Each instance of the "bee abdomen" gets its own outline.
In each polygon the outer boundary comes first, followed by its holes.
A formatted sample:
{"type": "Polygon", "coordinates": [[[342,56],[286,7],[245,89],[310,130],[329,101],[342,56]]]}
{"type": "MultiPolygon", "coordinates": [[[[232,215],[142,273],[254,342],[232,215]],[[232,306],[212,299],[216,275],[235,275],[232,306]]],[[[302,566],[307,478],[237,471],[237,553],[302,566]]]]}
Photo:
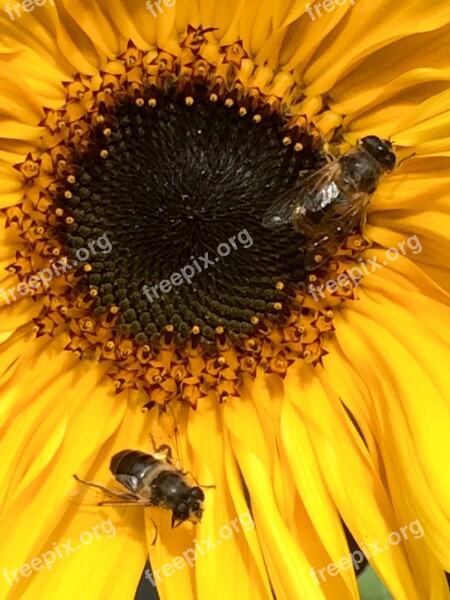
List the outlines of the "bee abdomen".
{"type": "Polygon", "coordinates": [[[135,477],[140,481],[161,461],[146,453],[136,450],[127,449],[119,452],[112,457],[110,465],[110,470],[113,475],[130,475],[135,477]]]}

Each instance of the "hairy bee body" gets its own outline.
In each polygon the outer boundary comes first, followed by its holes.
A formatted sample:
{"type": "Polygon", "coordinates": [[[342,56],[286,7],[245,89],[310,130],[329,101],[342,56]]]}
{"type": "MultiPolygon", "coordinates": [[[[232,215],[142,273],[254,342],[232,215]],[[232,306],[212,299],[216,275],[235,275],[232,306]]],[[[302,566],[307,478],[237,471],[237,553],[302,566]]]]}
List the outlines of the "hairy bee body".
{"type": "Polygon", "coordinates": [[[136,450],[123,450],[112,457],[110,466],[110,470],[117,481],[131,492],[148,501],[149,505],[157,506],[179,512],[179,505],[187,503],[197,514],[197,521],[201,516],[201,506],[197,503],[203,499],[203,493],[200,488],[191,486],[182,472],[174,467],[169,461],[160,459],[153,455],[136,450]]]}
{"type": "Polygon", "coordinates": [[[191,485],[183,472],[172,464],[170,448],[163,446],[169,451],[164,454],[148,454],[138,450],[127,449],[119,452],[112,457],[110,465],[110,470],[117,482],[128,491],[120,493],[99,484],[83,480],[76,476],[77,481],[89,486],[102,490],[111,499],[98,503],[98,505],[130,504],[148,506],[155,506],[172,511],[172,528],[186,521],[197,522],[202,520],[204,493],[200,487],[191,485]]]}
{"type": "Polygon", "coordinates": [[[270,206],[263,219],[263,227],[274,228],[289,225],[305,237],[305,268],[308,272],[321,265],[336,251],[348,235],[358,226],[363,227],[366,209],[372,195],[375,191],[382,175],[395,167],[396,158],[389,140],[384,140],[374,136],[366,136],[359,141],[357,146],[313,173],[299,180],[294,188],[284,193],[270,206]]]}

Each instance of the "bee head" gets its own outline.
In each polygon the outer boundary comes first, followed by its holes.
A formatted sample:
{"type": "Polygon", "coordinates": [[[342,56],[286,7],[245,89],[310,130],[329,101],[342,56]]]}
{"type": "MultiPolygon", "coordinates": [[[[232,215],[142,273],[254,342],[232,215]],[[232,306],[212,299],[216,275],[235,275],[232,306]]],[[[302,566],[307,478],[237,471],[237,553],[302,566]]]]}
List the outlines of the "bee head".
{"type": "Polygon", "coordinates": [[[361,147],[371,154],[384,169],[390,171],[395,167],[396,161],[396,157],[392,149],[392,144],[389,140],[381,139],[373,135],[364,137],[360,141],[361,147]]]}
{"type": "Polygon", "coordinates": [[[194,523],[198,522],[201,520],[203,513],[203,507],[204,493],[201,488],[196,486],[189,489],[188,493],[183,498],[175,507],[173,510],[172,519],[172,527],[176,527],[186,520],[188,520],[194,523]]]}

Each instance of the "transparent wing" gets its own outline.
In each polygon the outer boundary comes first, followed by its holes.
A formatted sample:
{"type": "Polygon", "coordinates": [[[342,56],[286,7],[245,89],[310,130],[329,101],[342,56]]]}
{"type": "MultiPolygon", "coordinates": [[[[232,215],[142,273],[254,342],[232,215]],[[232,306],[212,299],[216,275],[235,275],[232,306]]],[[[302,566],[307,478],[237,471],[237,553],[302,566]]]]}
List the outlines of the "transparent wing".
{"type": "Polygon", "coordinates": [[[340,160],[336,159],[335,161],[329,163],[324,167],[300,183],[299,194],[301,197],[298,210],[294,216],[294,218],[311,213],[319,212],[331,204],[338,196],[342,181],[342,166],[340,160]]]}
{"type": "Polygon", "coordinates": [[[81,506],[104,506],[120,504],[140,504],[139,498],[120,489],[114,489],[95,482],[89,482],[81,479],[74,475],[75,480],[78,482],[77,486],[68,496],[69,501],[81,506]]]}
{"type": "Polygon", "coordinates": [[[282,194],[276,199],[266,212],[263,218],[262,223],[263,227],[267,229],[272,229],[291,223],[293,212],[298,201],[297,196],[293,196],[291,192],[290,194],[282,194]]]}
{"type": "Polygon", "coordinates": [[[346,235],[342,229],[337,229],[324,235],[313,243],[307,246],[305,257],[305,270],[310,271],[316,269],[326,262],[334,253],[339,247],[345,239],[346,235]]]}
{"type": "Polygon", "coordinates": [[[289,224],[298,219],[303,210],[317,211],[324,204],[324,191],[333,180],[341,177],[342,169],[338,158],[317,171],[310,173],[302,178],[302,174],[300,174],[295,188],[279,195],[266,212],[263,218],[262,223],[264,227],[269,229],[289,224]]]}
{"type": "Polygon", "coordinates": [[[365,218],[364,208],[368,200],[368,195],[364,193],[360,193],[352,196],[351,201],[340,204],[338,209],[335,209],[332,218],[327,219],[327,224],[326,231],[321,227],[316,236],[311,236],[307,245],[307,250],[305,256],[305,268],[309,271],[321,266],[329,257],[335,253],[348,236],[359,224],[362,228],[365,218]],[[318,255],[322,258],[317,260],[318,255]]]}

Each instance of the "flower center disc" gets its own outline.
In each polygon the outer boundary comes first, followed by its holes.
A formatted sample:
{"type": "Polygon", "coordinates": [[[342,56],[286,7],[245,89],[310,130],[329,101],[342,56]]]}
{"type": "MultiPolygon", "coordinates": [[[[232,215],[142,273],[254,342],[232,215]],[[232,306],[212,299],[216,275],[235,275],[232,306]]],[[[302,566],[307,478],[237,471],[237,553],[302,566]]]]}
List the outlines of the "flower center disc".
{"type": "Polygon", "coordinates": [[[177,342],[182,344],[198,327],[203,345],[214,342],[217,327],[224,328],[232,337],[253,334],[264,319],[276,321],[285,316],[289,300],[289,284],[281,288],[279,282],[294,284],[304,282],[302,239],[291,227],[273,230],[262,227],[263,216],[277,195],[293,184],[299,172],[317,166],[318,156],[306,134],[301,153],[282,143],[286,133],[284,118],[276,113],[258,120],[252,112],[241,115],[238,106],[226,107],[221,100],[211,102],[205,88],[198,88],[193,105],[188,105],[184,96],[172,91],[158,94],[152,103],[137,103],[128,98],[118,103],[94,129],[89,149],[73,166],[75,181],[59,194],[56,203],[66,214],[58,230],[61,240],[72,260],[78,250],[106,233],[113,249],[106,255],[98,254],[90,259],[92,269],[83,279],[84,286],[97,288],[96,307],[99,313],[114,304],[120,308],[119,330],[140,344],[157,344],[163,331],[172,328],[177,342]]]}
{"type": "MultiPolygon", "coordinates": [[[[311,107],[288,72],[272,73],[267,65],[254,65],[240,41],[220,47],[207,38],[213,30],[189,26],[176,55],[160,49],[140,50],[130,42],[126,51],[94,76],[78,74],[66,84],[66,103],[58,110],[44,108],[43,152],[14,166],[24,176],[25,190],[22,204],[4,209],[6,227],[16,230],[17,242],[26,247],[7,268],[30,286],[30,295],[39,302],[39,312],[34,319],[36,335],[67,335],[66,348],[82,358],[106,362],[117,393],[132,388],[143,392],[149,403],[162,405],[176,398],[195,407],[199,399],[214,392],[220,402],[229,396],[238,397],[245,378],[255,379],[258,370],[285,377],[288,367],[300,358],[315,366],[326,353],[322,341],[333,332],[333,306],[342,301],[338,297],[316,303],[307,297],[304,287],[317,280],[316,274],[305,272],[305,241],[290,224],[276,229],[263,228],[263,217],[280,194],[293,190],[301,171],[315,171],[324,164],[323,138],[315,123],[305,117],[311,107]],[[30,277],[51,267],[56,276],[50,285],[31,287],[30,277]]],[[[351,298],[351,288],[337,295],[351,298]]],[[[346,268],[332,260],[335,270],[346,268]]]]}

